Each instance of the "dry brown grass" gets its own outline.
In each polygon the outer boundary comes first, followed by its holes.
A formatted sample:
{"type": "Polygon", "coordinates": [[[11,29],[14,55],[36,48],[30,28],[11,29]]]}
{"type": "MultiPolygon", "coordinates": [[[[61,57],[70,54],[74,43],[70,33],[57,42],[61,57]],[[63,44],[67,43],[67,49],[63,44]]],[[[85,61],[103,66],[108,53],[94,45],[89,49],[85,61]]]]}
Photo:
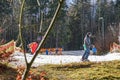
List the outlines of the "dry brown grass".
{"type": "MultiPolygon", "coordinates": [[[[51,65],[51,64],[40,66],[36,68],[32,68],[31,70],[32,72],[33,80],[40,80],[40,77],[44,78],[46,80],[120,80],[120,61],[110,61],[108,62],[103,62],[95,63],[91,62],[77,63],[73,63],[62,65],[51,65]]],[[[0,80],[15,80],[16,76],[16,70],[3,65],[1,66],[4,66],[3,69],[4,70],[3,73],[0,73],[0,78],[1,78],[0,80]]]]}

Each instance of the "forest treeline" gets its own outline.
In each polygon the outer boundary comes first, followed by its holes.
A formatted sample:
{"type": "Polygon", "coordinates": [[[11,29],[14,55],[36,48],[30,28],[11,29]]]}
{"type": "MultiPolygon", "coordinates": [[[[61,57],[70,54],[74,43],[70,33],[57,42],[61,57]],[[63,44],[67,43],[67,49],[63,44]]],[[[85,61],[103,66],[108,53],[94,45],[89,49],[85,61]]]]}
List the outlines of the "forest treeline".
{"type": "MultiPolygon", "coordinates": [[[[60,12],[59,16],[58,16],[53,28],[52,29],[45,42],[43,47],[48,48],[62,47],[65,50],[78,50],[83,49],[83,39],[87,32],[92,32],[93,35],[91,39],[92,39],[92,44],[95,44],[99,52],[109,51],[109,48],[113,41],[114,42],[120,43],[119,42],[118,38],[120,34],[120,25],[120,0],[73,0],[71,1],[73,2],[68,5],[67,1],[65,1],[60,12]]],[[[56,4],[57,0],[25,0],[24,13],[23,11],[22,22],[22,34],[24,41],[25,47],[27,50],[27,45],[32,42],[38,40],[40,40],[44,35],[46,31],[55,12],[58,3],[57,2],[56,4]]],[[[0,0],[0,40],[2,45],[3,41],[7,42],[14,39],[19,41],[18,32],[19,34],[19,19],[21,3],[22,0],[0,0]]]]}

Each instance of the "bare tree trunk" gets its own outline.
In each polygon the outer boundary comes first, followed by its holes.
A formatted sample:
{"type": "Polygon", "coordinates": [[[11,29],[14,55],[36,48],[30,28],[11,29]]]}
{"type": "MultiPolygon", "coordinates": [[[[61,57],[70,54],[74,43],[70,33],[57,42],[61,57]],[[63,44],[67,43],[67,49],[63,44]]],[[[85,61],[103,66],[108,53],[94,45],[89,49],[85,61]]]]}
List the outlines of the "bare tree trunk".
{"type": "MultiPolygon", "coordinates": [[[[56,25],[57,29],[56,27],[56,51],[58,48],[58,25],[56,25]]],[[[57,52],[56,53],[57,55],[57,52]]]]}

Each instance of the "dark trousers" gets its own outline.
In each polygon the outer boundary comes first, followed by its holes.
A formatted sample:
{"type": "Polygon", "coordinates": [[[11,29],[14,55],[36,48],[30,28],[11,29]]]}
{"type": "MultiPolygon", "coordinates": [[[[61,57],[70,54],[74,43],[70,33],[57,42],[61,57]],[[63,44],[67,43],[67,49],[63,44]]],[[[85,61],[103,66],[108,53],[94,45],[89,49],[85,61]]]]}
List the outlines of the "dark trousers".
{"type": "Polygon", "coordinates": [[[82,57],[82,60],[87,59],[88,59],[88,58],[90,54],[90,49],[88,48],[87,47],[82,57]]]}

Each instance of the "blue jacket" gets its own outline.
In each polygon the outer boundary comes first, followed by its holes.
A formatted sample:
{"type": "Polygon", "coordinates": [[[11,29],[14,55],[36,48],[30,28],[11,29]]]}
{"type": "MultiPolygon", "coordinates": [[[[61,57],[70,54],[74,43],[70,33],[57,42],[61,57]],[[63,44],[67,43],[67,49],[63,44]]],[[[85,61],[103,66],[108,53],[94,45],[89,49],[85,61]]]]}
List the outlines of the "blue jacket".
{"type": "Polygon", "coordinates": [[[96,53],[97,51],[98,50],[94,47],[95,48],[92,48],[93,53],[96,53]]]}

